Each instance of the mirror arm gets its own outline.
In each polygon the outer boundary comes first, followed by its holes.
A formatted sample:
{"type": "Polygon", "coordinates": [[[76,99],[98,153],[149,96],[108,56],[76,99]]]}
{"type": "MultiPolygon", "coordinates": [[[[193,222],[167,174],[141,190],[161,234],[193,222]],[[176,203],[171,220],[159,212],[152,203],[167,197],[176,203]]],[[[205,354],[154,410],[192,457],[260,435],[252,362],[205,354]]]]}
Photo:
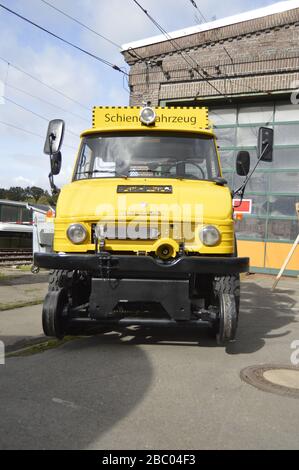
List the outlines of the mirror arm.
{"type": "Polygon", "coordinates": [[[233,195],[234,197],[239,194],[240,196],[241,202],[244,197],[245,190],[248,183],[255,171],[264,155],[268,149],[269,145],[269,142],[265,147],[256,164],[253,169],[250,173],[246,178],[242,185],[236,190],[234,191],[233,195]]]}
{"type": "MultiPolygon", "coordinates": [[[[57,194],[58,194],[59,191],[57,187],[54,183],[54,177],[52,173],[52,171],[51,171],[48,176],[49,180],[52,193],[53,196],[57,194]]],[[[50,158],[50,166],[51,164],[51,156],[50,158]]]]}

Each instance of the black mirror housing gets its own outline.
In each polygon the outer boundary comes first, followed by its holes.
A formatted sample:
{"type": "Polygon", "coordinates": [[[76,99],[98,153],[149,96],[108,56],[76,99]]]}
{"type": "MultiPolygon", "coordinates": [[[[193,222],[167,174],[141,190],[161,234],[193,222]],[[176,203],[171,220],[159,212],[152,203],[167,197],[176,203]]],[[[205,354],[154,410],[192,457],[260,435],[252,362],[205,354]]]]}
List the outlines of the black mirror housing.
{"type": "Polygon", "coordinates": [[[258,159],[260,159],[260,161],[268,162],[272,162],[273,160],[273,151],[274,133],[273,129],[264,127],[259,128],[258,149],[258,159]]]}
{"type": "Polygon", "coordinates": [[[248,151],[240,151],[237,156],[236,163],[236,173],[240,176],[247,176],[250,170],[250,155],[248,151]]]}
{"type": "Polygon", "coordinates": [[[44,153],[47,155],[52,155],[57,154],[60,150],[63,142],[65,127],[64,120],[56,119],[49,122],[48,130],[44,147],[44,153]]]}
{"type": "Polygon", "coordinates": [[[60,151],[51,156],[51,174],[53,175],[57,175],[60,173],[62,164],[62,156],[60,151]]]}

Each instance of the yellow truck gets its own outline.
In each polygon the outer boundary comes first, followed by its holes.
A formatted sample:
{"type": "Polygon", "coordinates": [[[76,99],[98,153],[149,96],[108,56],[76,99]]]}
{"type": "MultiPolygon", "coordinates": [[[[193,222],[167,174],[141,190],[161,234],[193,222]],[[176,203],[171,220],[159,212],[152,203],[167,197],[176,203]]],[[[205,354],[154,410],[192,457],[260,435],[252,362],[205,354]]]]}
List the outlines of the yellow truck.
{"type": "MultiPolygon", "coordinates": [[[[148,104],[141,107],[95,107],[93,111],[93,128],[82,133],[71,183],[64,186],[60,192],[56,209],[53,253],[35,253],[35,266],[51,269],[48,292],[44,301],[42,317],[45,335],[60,338],[80,329],[103,327],[109,330],[132,325],[146,326],[209,327],[220,345],[235,339],[238,321],[240,297],[239,273],[249,271],[249,259],[237,257],[232,198],[234,194],[223,177],[215,134],[206,108],[153,108],[148,104]]],[[[260,160],[272,161],[273,133],[272,129],[260,128],[257,163],[250,173],[250,157],[248,152],[240,152],[236,160],[236,172],[246,177],[243,185],[236,192],[242,200],[247,182],[260,160]]],[[[49,176],[52,190],[57,191],[53,178],[61,169],[61,148],[64,132],[64,121],[55,119],[49,123],[44,152],[50,156],[51,172],[49,176]]]]}

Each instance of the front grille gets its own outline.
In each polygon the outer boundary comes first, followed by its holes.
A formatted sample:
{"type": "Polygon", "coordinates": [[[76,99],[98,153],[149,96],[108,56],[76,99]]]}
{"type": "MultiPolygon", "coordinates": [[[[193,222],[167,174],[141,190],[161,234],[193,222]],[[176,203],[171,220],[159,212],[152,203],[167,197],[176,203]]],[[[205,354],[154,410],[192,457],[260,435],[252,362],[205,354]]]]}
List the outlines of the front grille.
{"type": "MultiPolygon", "coordinates": [[[[160,236],[159,229],[137,223],[133,225],[119,224],[120,225],[111,224],[101,224],[104,228],[105,239],[110,240],[157,240],[160,236]]],[[[95,242],[95,233],[97,224],[92,224],[92,238],[94,244],[95,242]]]]}

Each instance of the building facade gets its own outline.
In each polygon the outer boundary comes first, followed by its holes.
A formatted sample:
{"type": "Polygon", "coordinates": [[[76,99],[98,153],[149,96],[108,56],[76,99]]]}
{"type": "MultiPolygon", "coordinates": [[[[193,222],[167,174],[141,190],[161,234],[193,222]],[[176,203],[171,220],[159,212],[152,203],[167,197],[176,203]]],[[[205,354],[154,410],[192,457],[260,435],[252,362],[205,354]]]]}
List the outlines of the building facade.
{"type": "MultiPolygon", "coordinates": [[[[268,7],[170,34],[171,39],[160,36],[123,46],[123,54],[130,67],[130,105],[139,105],[147,101],[156,106],[207,106],[217,135],[224,175],[232,188],[237,188],[243,179],[237,176],[235,170],[236,155],[239,150],[249,150],[253,165],[258,155],[256,150],[258,130],[261,125],[274,128],[274,160],[272,164],[262,162],[247,188],[246,197],[252,200],[252,212],[237,223],[238,249],[241,256],[250,256],[252,269],[256,272],[276,273],[282,265],[299,231],[296,204],[299,200],[299,0],[291,0],[268,7]]],[[[299,246],[288,266],[287,274],[299,275],[299,246]]]]}

